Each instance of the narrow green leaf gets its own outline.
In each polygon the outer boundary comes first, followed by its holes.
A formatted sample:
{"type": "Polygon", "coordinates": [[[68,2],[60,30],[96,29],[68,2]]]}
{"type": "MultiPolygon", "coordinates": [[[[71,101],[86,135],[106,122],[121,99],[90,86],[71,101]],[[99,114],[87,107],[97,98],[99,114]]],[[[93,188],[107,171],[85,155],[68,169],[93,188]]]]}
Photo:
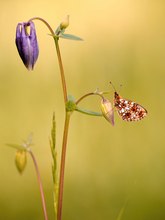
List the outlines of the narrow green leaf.
{"type": "Polygon", "coordinates": [[[23,145],[13,144],[5,144],[8,146],[14,148],[18,150],[25,150],[26,149],[23,145]]]}
{"type": "Polygon", "coordinates": [[[92,111],[81,108],[77,106],[75,110],[82,113],[93,116],[103,116],[102,113],[92,111]]]}
{"type": "Polygon", "coordinates": [[[33,145],[32,141],[33,143],[33,133],[30,133],[27,138],[27,139],[23,141],[23,145],[25,148],[29,148],[32,144],[33,145]]]}
{"type": "Polygon", "coordinates": [[[13,144],[7,143],[6,145],[8,146],[16,149],[19,150],[29,151],[30,149],[30,145],[31,147],[33,143],[32,142],[33,135],[34,134],[30,133],[26,141],[25,139],[22,144],[13,144]]]}
{"type": "Polygon", "coordinates": [[[77,36],[69,34],[60,33],[59,37],[62,38],[70,40],[82,41],[83,39],[77,36]]]}

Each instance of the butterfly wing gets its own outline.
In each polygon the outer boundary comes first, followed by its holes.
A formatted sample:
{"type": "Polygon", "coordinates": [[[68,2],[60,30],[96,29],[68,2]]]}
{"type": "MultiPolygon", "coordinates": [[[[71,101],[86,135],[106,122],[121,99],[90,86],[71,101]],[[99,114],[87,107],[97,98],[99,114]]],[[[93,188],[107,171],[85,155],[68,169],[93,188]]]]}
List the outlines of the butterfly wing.
{"type": "Polygon", "coordinates": [[[115,96],[114,104],[116,108],[119,115],[123,120],[128,121],[138,121],[144,118],[147,114],[147,110],[143,107],[137,103],[134,102],[130,100],[124,99],[118,95],[119,96],[115,96]]]}

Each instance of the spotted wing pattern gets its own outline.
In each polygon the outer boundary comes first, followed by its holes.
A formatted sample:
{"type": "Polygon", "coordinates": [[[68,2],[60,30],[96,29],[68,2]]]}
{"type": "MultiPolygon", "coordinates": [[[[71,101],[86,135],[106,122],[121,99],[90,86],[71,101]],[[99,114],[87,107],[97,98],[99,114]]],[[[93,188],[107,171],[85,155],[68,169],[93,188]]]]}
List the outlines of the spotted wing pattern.
{"type": "Polygon", "coordinates": [[[114,94],[114,105],[117,110],[118,113],[121,118],[126,121],[138,121],[144,118],[147,114],[147,110],[143,107],[140,105],[132,101],[125,99],[124,100],[121,96],[120,97],[116,91],[114,94]]]}

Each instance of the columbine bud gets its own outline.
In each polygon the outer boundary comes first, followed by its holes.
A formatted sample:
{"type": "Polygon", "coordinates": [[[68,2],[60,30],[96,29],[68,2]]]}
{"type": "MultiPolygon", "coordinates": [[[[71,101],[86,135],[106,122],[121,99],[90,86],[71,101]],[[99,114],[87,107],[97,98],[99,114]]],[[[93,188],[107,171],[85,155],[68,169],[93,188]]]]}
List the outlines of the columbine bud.
{"type": "Polygon", "coordinates": [[[32,70],[36,61],[38,57],[39,51],[38,46],[36,33],[34,24],[31,20],[30,22],[25,23],[20,23],[17,25],[16,32],[16,45],[20,56],[24,64],[28,70],[32,70]],[[29,33],[28,32],[28,27],[30,28],[29,33]]]}
{"type": "Polygon", "coordinates": [[[27,160],[26,156],[26,152],[23,150],[19,150],[16,152],[15,159],[15,163],[17,168],[20,173],[22,173],[24,171],[26,164],[27,160]]]}
{"type": "Polygon", "coordinates": [[[61,30],[66,29],[69,25],[69,15],[67,15],[64,21],[61,22],[60,27],[61,30]]]}
{"type": "Polygon", "coordinates": [[[109,121],[114,127],[114,112],[113,107],[111,103],[108,99],[102,98],[101,103],[101,108],[103,115],[107,121],[109,121]]]}

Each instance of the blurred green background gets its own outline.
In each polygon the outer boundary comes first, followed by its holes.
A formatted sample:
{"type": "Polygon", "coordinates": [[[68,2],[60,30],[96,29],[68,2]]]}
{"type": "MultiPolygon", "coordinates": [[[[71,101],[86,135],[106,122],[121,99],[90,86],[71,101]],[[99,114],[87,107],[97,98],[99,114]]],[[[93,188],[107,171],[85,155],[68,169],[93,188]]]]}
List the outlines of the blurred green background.
{"type": "MultiPolygon", "coordinates": [[[[43,219],[40,197],[33,164],[29,156],[26,169],[21,177],[17,171],[14,162],[15,150],[5,146],[6,143],[21,143],[32,131],[34,135],[34,144],[33,149],[39,165],[46,197],[49,219],[54,220],[51,169],[51,156],[49,146],[49,142],[52,113],[56,112],[57,132],[57,148],[60,153],[64,118],[64,109],[59,70],[53,41],[48,35],[48,30],[40,21],[35,21],[40,49],[38,61],[33,72],[28,72],[20,59],[15,46],[15,29],[18,22],[27,21],[30,17],[39,16],[47,20],[54,29],[55,29],[68,13],[70,17],[70,25],[67,32],[81,36],[85,41],[81,42],[61,40],[60,44],[69,92],[77,98],[88,92],[93,91],[97,88],[111,91],[109,98],[113,99],[113,90],[109,85],[109,80],[113,83],[122,96],[133,100],[145,106],[148,111],[148,117],[138,123],[129,123],[122,121],[115,113],[115,128],[102,118],[92,117],[76,113],[72,116],[68,144],[64,195],[63,220],[116,220],[120,210],[124,208],[122,220],[165,220],[165,141],[164,134],[165,104],[164,100],[165,82],[165,2],[161,0],[108,0],[102,1],[96,0],[86,1],[67,0],[55,1],[51,0],[43,1],[31,0],[27,1],[15,0],[1,0],[0,17],[1,26],[0,43],[0,173],[1,177],[0,184],[0,219],[4,220],[19,219],[27,220],[32,219],[39,220],[43,219]],[[123,85],[121,90],[119,84],[123,85]]],[[[96,111],[100,110],[98,97],[90,97],[81,103],[82,106],[96,111]]]]}

